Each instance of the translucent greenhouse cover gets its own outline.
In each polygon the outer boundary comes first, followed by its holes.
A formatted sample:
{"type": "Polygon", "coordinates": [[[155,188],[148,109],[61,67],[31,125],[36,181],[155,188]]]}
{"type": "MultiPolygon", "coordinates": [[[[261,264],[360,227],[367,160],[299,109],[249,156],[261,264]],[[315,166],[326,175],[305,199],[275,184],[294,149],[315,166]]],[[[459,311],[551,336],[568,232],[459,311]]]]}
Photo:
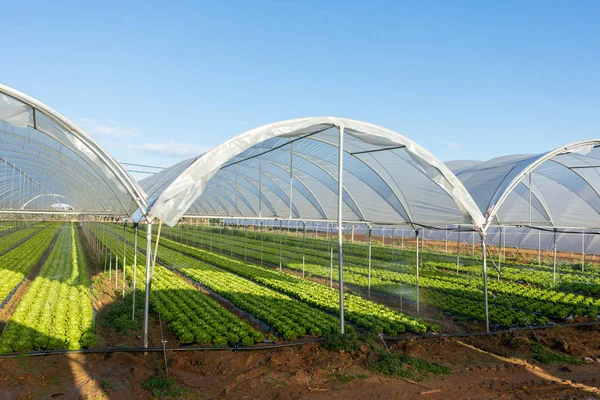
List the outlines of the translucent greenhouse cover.
{"type": "Polygon", "coordinates": [[[441,161],[411,140],[393,131],[367,123],[343,118],[325,117],[313,117],[277,122],[248,131],[224,143],[201,156],[184,161],[140,182],[141,186],[156,200],[149,208],[149,217],[161,219],[170,226],[174,225],[184,213],[202,216],[276,218],[313,220],[335,220],[337,211],[339,131],[344,131],[343,164],[343,221],[366,221],[377,224],[415,224],[427,226],[456,223],[481,224],[485,219],[462,184],[441,161]]]}
{"type": "Polygon", "coordinates": [[[11,210],[21,209],[34,210],[45,210],[56,209],[56,204],[64,204],[63,208],[70,208],[80,213],[103,213],[113,215],[127,215],[139,208],[146,209],[146,196],[137,184],[105,150],[74,124],[47,106],[28,96],[6,86],[0,84],[0,178],[2,182],[0,194],[0,208],[11,210]]]}
{"type": "Polygon", "coordinates": [[[485,162],[461,161],[452,161],[447,164],[466,187],[482,213],[487,217],[486,224],[559,228],[580,228],[591,229],[600,228],[600,140],[592,140],[570,144],[546,153],[534,155],[515,155],[496,158],[485,162]]]}

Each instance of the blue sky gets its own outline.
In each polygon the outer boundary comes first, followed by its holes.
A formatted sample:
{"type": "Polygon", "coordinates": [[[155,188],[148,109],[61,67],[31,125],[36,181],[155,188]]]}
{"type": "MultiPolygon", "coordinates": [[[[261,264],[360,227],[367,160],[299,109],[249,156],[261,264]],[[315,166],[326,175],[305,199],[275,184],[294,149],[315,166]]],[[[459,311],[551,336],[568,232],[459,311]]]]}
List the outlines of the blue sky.
{"type": "Polygon", "coordinates": [[[3,41],[0,81],[42,101],[87,130],[120,161],[166,165],[208,149],[248,129],[283,119],[321,115],[343,116],[379,124],[410,137],[445,161],[455,159],[486,159],[506,154],[541,152],[575,140],[600,137],[600,2],[570,1],[307,1],[126,2],[10,2],[1,6],[3,41]]]}

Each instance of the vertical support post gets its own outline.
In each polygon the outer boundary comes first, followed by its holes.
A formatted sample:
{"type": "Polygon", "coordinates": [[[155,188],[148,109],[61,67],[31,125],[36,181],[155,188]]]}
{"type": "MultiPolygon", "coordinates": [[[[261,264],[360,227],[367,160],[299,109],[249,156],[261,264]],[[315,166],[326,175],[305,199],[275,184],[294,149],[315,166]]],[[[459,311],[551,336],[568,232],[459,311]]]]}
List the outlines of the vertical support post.
{"type": "Polygon", "coordinates": [[[293,199],[293,142],[291,142],[290,145],[290,177],[289,175],[290,181],[289,203],[289,219],[291,220],[293,215],[292,211],[293,199]]]}
{"type": "Polygon", "coordinates": [[[419,290],[419,262],[420,264],[419,255],[419,229],[415,230],[416,244],[416,302],[417,314],[419,315],[420,311],[419,290]]]}
{"type": "Polygon", "coordinates": [[[332,288],[333,274],[333,232],[331,232],[330,239],[329,238],[330,252],[330,288],[332,288]]]}
{"type": "Polygon", "coordinates": [[[106,273],[106,272],[108,253],[106,245],[106,227],[105,225],[101,223],[101,226],[103,234],[103,239],[104,259],[104,273],[106,273]]]}
{"type": "Polygon", "coordinates": [[[283,237],[283,231],[282,220],[280,220],[280,237],[279,256],[279,268],[281,272],[282,270],[282,255],[283,237]]]}
{"type": "Polygon", "coordinates": [[[203,242],[204,224],[204,220],[201,219],[200,222],[200,247],[203,247],[203,242]]]}
{"type": "Polygon", "coordinates": [[[502,246],[502,238],[503,228],[504,227],[500,226],[500,231],[498,237],[498,269],[500,269],[501,265],[502,246]]]}
{"type": "Polygon", "coordinates": [[[445,236],[445,254],[448,254],[448,225],[446,225],[445,236]]]}
{"type": "Polygon", "coordinates": [[[138,229],[138,225],[139,224],[135,223],[134,228],[134,250],[133,248],[134,253],[133,268],[133,291],[132,295],[133,299],[132,314],[132,320],[135,320],[135,312],[136,298],[135,300],[136,293],[136,289],[137,267],[137,251],[138,229]]]}
{"type": "Polygon", "coordinates": [[[246,220],[244,221],[245,227],[245,233],[244,250],[244,259],[246,262],[247,258],[247,248],[248,230],[248,221],[246,220]]]}
{"type": "Polygon", "coordinates": [[[372,229],[370,225],[368,228],[368,297],[370,300],[371,288],[371,277],[372,257],[372,240],[371,242],[372,229]]]}
{"type": "Polygon", "coordinates": [[[222,219],[220,220],[219,231],[219,253],[222,253],[223,251],[223,239],[224,233],[223,235],[224,224],[224,220],[222,219]]]}
{"type": "MultiPolygon", "coordinates": [[[[109,282],[111,281],[112,277],[112,254],[110,254],[109,257],[109,282]]],[[[107,226],[106,230],[108,231],[109,227],[107,226]]],[[[107,232],[107,235],[110,236],[110,233],[107,232]]],[[[112,246],[109,247],[112,248],[112,246]]]]}
{"type": "Polygon", "coordinates": [[[122,296],[124,299],[125,295],[125,285],[126,275],[125,271],[126,265],[126,246],[127,242],[126,235],[126,223],[124,223],[123,246],[123,253],[122,274],[122,296]]]}
{"type": "Polygon", "coordinates": [[[529,188],[529,226],[531,226],[532,220],[532,189],[531,191],[532,185],[532,176],[531,171],[528,175],[529,181],[528,190],[529,188]]]}
{"type": "Polygon", "coordinates": [[[488,300],[487,277],[487,253],[485,237],[482,233],[481,235],[482,255],[483,264],[482,268],[483,268],[484,300],[485,315],[486,333],[490,333],[489,314],[488,300]]]}
{"type": "Polygon", "coordinates": [[[116,237],[116,243],[115,250],[116,248],[115,261],[115,289],[118,289],[118,266],[119,248],[119,244],[118,239],[119,241],[118,230],[118,222],[117,220],[115,224],[116,226],[116,231],[115,229],[116,237]]]}
{"type": "Polygon", "coordinates": [[[351,235],[351,242],[354,243],[355,230],[355,226],[353,225],[352,224],[351,235]]]}
{"type": "Polygon", "coordinates": [[[302,274],[303,280],[305,277],[305,258],[306,238],[306,222],[303,221],[303,231],[304,229],[303,236],[302,256],[302,274]]]}
{"type": "Polygon", "coordinates": [[[582,230],[582,241],[581,262],[581,271],[584,272],[585,260],[585,230],[582,230]]]}
{"type": "Polygon", "coordinates": [[[395,227],[392,231],[391,238],[392,257],[392,263],[394,262],[395,254],[395,240],[394,236],[396,229],[395,227]]]}
{"type": "Polygon", "coordinates": [[[230,240],[230,256],[233,257],[234,238],[234,228],[233,224],[230,224],[230,233],[231,231],[230,240]]]}
{"type": "Polygon", "coordinates": [[[541,230],[538,230],[538,267],[542,266],[541,265],[541,230]]]}
{"type": "Polygon", "coordinates": [[[258,215],[259,219],[263,218],[262,217],[262,149],[259,149],[259,196],[258,215]]]}
{"type": "Polygon", "coordinates": [[[148,222],[147,224],[146,243],[146,267],[145,298],[144,318],[143,335],[143,344],[144,348],[148,348],[148,331],[149,311],[150,293],[152,276],[151,275],[151,268],[152,252],[151,248],[152,244],[152,223],[148,222]]]}
{"type": "Polygon", "coordinates": [[[503,225],[502,228],[502,232],[501,230],[502,236],[502,251],[503,255],[502,256],[505,261],[506,259],[506,229],[503,225]]]}
{"type": "Polygon", "coordinates": [[[404,228],[402,228],[401,231],[401,248],[403,251],[404,247],[404,228]]]}
{"type": "Polygon", "coordinates": [[[557,284],[556,283],[556,272],[557,260],[557,250],[556,235],[557,231],[554,227],[553,234],[553,285],[557,284]]]}
{"type": "Polygon", "coordinates": [[[344,321],[344,293],[343,270],[343,227],[342,223],[343,211],[343,167],[344,131],[344,127],[340,125],[339,130],[338,161],[338,205],[337,213],[338,231],[338,253],[339,275],[340,312],[340,334],[345,334],[344,330],[345,326],[344,321]]]}
{"type": "Polygon", "coordinates": [[[457,261],[456,259],[457,275],[459,272],[460,255],[461,245],[461,227],[459,224],[458,229],[457,250],[457,261]]]}
{"type": "Polygon", "coordinates": [[[263,265],[263,221],[259,219],[260,240],[260,257],[261,265],[263,265]]]}

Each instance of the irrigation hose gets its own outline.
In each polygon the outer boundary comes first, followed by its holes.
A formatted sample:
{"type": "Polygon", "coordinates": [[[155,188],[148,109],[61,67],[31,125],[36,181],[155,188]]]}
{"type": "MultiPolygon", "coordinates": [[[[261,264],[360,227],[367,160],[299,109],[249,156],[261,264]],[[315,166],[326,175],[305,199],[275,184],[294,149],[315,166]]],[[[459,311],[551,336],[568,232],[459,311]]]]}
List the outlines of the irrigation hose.
{"type": "MultiPolygon", "coordinates": [[[[92,348],[76,350],[54,350],[25,352],[0,355],[0,360],[28,356],[41,356],[75,354],[91,354],[157,352],[172,351],[176,352],[185,351],[244,351],[267,350],[281,348],[301,346],[306,344],[319,343],[325,341],[323,337],[297,342],[276,344],[234,347],[235,346],[188,346],[164,348],[160,347],[145,348],[141,347],[129,348],[92,348]]],[[[431,339],[453,337],[462,337],[491,336],[534,329],[537,330],[543,329],[579,327],[592,326],[600,325],[600,321],[595,322],[590,322],[576,323],[564,325],[557,324],[549,326],[523,327],[517,327],[488,333],[484,332],[456,333],[428,333],[411,335],[393,336],[382,336],[385,341],[397,341],[421,339],[431,339]]]]}

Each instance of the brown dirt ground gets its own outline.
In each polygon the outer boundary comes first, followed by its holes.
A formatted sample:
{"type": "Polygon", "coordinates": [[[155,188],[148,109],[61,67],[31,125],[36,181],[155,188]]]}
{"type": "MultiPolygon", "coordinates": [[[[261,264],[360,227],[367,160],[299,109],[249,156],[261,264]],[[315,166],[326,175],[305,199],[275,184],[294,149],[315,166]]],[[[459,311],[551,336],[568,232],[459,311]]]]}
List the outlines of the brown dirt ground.
{"type": "MultiPolygon", "coordinates": [[[[453,374],[446,376],[432,376],[420,382],[382,376],[365,369],[366,353],[349,354],[326,351],[320,344],[309,344],[299,347],[249,351],[197,351],[168,353],[170,375],[185,389],[190,398],[221,399],[317,399],[343,398],[347,399],[448,398],[491,399],[571,398],[582,399],[600,398],[600,327],[588,328],[559,328],[536,331],[537,340],[531,332],[489,337],[420,339],[395,343],[391,347],[392,351],[404,352],[449,367],[453,374]],[[579,358],[591,357],[586,365],[541,364],[531,358],[526,349],[507,345],[515,337],[536,340],[579,358]],[[350,382],[341,382],[339,376],[350,377],[350,382]]],[[[0,360],[0,397],[4,399],[78,398],[145,399],[153,396],[140,385],[159,369],[164,369],[161,353],[115,353],[108,354],[26,357],[0,360]]]]}

